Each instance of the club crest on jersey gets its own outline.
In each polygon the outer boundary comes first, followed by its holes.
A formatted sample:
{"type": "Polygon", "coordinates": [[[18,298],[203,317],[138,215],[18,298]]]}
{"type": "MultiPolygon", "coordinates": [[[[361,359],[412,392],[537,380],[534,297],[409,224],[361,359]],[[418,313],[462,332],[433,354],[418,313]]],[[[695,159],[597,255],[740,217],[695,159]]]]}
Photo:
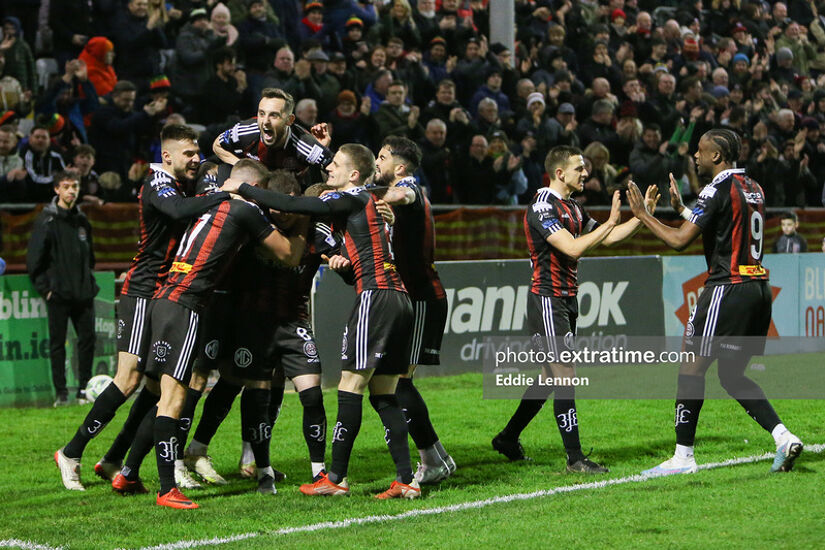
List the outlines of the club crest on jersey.
{"type": "Polygon", "coordinates": [[[246,348],[240,348],[235,351],[234,357],[234,362],[237,367],[242,368],[246,368],[252,363],[253,357],[252,353],[246,348]]]}
{"type": "Polygon", "coordinates": [[[214,339],[205,344],[204,351],[207,357],[212,360],[216,359],[218,355],[220,345],[218,339],[214,339]]]}
{"type": "Polygon", "coordinates": [[[315,343],[310,341],[308,341],[303,343],[303,353],[310,361],[316,359],[318,355],[315,343]]]}
{"type": "Polygon", "coordinates": [[[165,363],[172,349],[172,347],[168,342],[160,340],[153,343],[153,349],[155,360],[158,362],[165,363]]]}

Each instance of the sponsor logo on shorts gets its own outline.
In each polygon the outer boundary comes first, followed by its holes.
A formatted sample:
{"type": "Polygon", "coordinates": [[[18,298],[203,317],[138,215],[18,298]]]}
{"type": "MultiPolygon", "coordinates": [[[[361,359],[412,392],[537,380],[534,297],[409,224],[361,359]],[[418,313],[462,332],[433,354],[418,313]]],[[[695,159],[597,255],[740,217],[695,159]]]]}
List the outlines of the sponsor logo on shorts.
{"type": "Polygon", "coordinates": [[[204,350],[205,354],[209,359],[214,360],[217,358],[219,350],[220,345],[218,339],[213,339],[206,344],[204,350]]]}
{"type": "Polygon", "coordinates": [[[318,357],[316,346],[314,342],[308,341],[309,342],[304,342],[303,347],[303,352],[305,356],[309,359],[314,359],[318,357]]]}
{"type": "Polygon", "coordinates": [[[694,334],[695,329],[693,323],[689,321],[686,326],[685,333],[686,338],[691,338],[694,334]]]}
{"type": "Polygon", "coordinates": [[[564,339],[564,343],[567,348],[571,350],[575,349],[575,339],[574,334],[570,331],[569,331],[565,334],[564,339]]]}
{"type": "Polygon", "coordinates": [[[237,367],[241,368],[245,368],[249,366],[252,362],[253,357],[251,351],[246,348],[240,348],[235,351],[234,357],[234,362],[237,367]]]}
{"type": "Polygon", "coordinates": [[[161,363],[165,363],[171,352],[172,346],[168,342],[160,340],[153,343],[153,347],[154,357],[156,361],[161,363]]]}
{"type": "Polygon", "coordinates": [[[426,354],[433,355],[437,355],[441,354],[439,349],[427,348],[423,348],[423,352],[426,354]]]}
{"type": "Polygon", "coordinates": [[[118,340],[121,340],[123,337],[123,333],[125,329],[126,323],[122,320],[118,320],[117,337],[118,340]]]}
{"type": "Polygon", "coordinates": [[[188,273],[192,270],[192,265],[184,262],[173,262],[170,272],[188,273]]]}
{"type": "Polygon", "coordinates": [[[341,351],[343,360],[344,359],[346,359],[346,354],[348,343],[348,335],[347,337],[348,327],[343,334],[342,343],[342,349],[341,351]]]}
{"type": "Polygon", "coordinates": [[[382,352],[377,352],[373,355],[376,359],[380,359],[384,357],[386,353],[382,352]]]}
{"type": "Polygon", "coordinates": [[[739,274],[746,276],[762,276],[766,274],[766,270],[762,266],[756,265],[739,265],[739,274]]]}

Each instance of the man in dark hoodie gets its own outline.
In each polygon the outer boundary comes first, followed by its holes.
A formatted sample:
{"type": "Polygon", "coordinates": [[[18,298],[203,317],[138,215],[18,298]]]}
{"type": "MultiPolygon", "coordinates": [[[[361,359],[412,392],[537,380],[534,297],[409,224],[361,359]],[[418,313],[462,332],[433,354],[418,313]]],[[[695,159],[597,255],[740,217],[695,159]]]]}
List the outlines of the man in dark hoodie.
{"type": "Polygon", "coordinates": [[[71,171],[62,171],[54,178],[54,190],[57,196],[41,212],[35,222],[28,248],[27,259],[27,269],[34,286],[46,301],[50,340],[50,358],[53,382],[57,396],[55,406],[67,404],[68,400],[65,372],[65,344],[68,320],[72,321],[78,336],[79,380],[77,398],[85,403],[85,387],[90,377],[95,343],[94,318],[94,298],[99,289],[93,277],[93,270],[95,262],[90,225],[84,214],[78,210],[75,204],[79,195],[79,174],[71,171]]]}
{"type": "Polygon", "coordinates": [[[164,24],[157,11],[149,13],[148,0],[131,0],[114,19],[110,33],[116,52],[115,67],[119,80],[128,80],[134,83],[141,92],[148,90],[150,79],[161,73],[160,66],[160,50],[168,47],[165,33],[163,28],[164,24]]]}

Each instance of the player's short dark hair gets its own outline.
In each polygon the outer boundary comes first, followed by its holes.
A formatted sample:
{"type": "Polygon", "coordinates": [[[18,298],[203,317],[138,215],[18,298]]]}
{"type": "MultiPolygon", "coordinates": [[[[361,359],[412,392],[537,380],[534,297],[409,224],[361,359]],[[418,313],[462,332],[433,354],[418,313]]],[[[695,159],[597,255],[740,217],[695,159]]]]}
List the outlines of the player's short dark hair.
{"type": "Polygon", "coordinates": [[[79,184],[81,179],[80,175],[77,171],[69,169],[65,169],[60,171],[55,174],[53,181],[53,186],[58,187],[61,182],[66,181],[71,181],[75,182],[79,184]]]}
{"type": "Polygon", "coordinates": [[[728,163],[735,163],[739,158],[739,154],[741,147],[741,139],[737,133],[731,130],[725,129],[713,129],[703,134],[702,138],[712,142],[718,149],[722,157],[722,161],[728,163]]]}
{"type": "Polygon", "coordinates": [[[137,92],[137,87],[131,81],[125,80],[119,80],[114,86],[112,90],[112,94],[119,94],[125,92],[137,92]]]}
{"type": "Polygon", "coordinates": [[[86,144],[82,144],[77,146],[74,150],[72,157],[76,157],[78,156],[85,155],[95,157],[96,155],[96,151],[93,146],[86,144]]]}
{"type": "Polygon", "coordinates": [[[180,124],[168,124],[162,128],[160,133],[161,143],[168,141],[184,141],[189,140],[197,142],[198,138],[198,133],[192,128],[186,125],[180,124]]]}
{"type": "Polygon", "coordinates": [[[203,161],[199,166],[197,171],[195,180],[200,181],[213,169],[217,168],[218,164],[214,162],[208,161],[203,161]]]}
{"type": "Polygon", "coordinates": [[[317,183],[310,186],[304,191],[304,195],[312,197],[319,197],[324,191],[333,190],[332,187],[324,183],[317,183]]]}
{"type": "Polygon", "coordinates": [[[261,188],[272,190],[289,195],[301,196],[301,188],[293,172],[286,170],[280,169],[272,171],[266,181],[261,184],[261,188]]]}
{"type": "Polygon", "coordinates": [[[792,220],[795,224],[798,223],[798,216],[795,212],[791,211],[787,211],[781,214],[780,221],[788,219],[792,220]]]}
{"type": "Polygon", "coordinates": [[[263,187],[269,179],[269,172],[263,164],[255,160],[246,158],[240,160],[234,164],[231,172],[231,176],[244,180],[248,183],[257,182],[263,187]],[[241,172],[244,176],[240,176],[241,172]]]}
{"type": "Polygon", "coordinates": [[[405,165],[407,174],[411,176],[419,166],[422,158],[422,153],[419,145],[407,138],[402,136],[390,135],[385,138],[382,144],[382,148],[387,147],[393,156],[401,159],[405,165]]]}
{"type": "Polygon", "coordinates": [[[374,174],[375,166],[375,158],[372,152],[366,147],[360,144],[349,143],[341,146],[338,150],[346,155],[353,168],[359,172],[359,185],[364,183],[374,174]]]}
{"type": "Polygon", "coordinates": [[[562,145],[551,148],[546,157],[544,165],[547,173],[551,180],[555,179],[555,169],[560,166],[562,166],[568,162],[569,158],[573,156],[582,155],[582,151],[577,147],[562,145]]]}
{"type": "Polygon", "coordinates": [[[284,100],[285,103],[284,108],[284,115],[291,115],[293,112],[295,104],[295,100],[291,94],[279,88],[273,88],[264,88],[261,93],[261,99],[268,98],[275,98],[284,100]]]}

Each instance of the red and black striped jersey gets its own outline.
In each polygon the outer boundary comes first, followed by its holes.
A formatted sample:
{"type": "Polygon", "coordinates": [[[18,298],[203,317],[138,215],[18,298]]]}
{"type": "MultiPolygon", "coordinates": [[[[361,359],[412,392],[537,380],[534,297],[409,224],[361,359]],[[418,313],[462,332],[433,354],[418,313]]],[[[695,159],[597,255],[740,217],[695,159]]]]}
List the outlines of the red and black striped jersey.
{"type": "Polygon", "coordinates": [[[267,147],[260,138],[260,132],[256,118],[252,118],[236,124],[221,135],[219,143],[223,149],[232,153],[239,158],[248,158],[259,161],[271,170],[284,169],[300,175],[311,165],[326,167],[332,160],[333,155],[331,151],[322,145],[306,130],[296,123],[287,127],[287,137],[282,147],[267,147]]]}
{"type": "Polygon", "coordinates": [[[242,196],[266,207],[285,212],[292,212],[323,216],[333,216],[333,231],[344,233],[342,253],[352,264],[351,277],[357,291],[385,289],[406,292],[393,258],[388,226],[378,211],[375,197],[366,187],[358,187],[343,191],[330,192],[321,197],[295,197],[242,184],[239,191],[242,196]]]}
{"type": "Polygon", "coordinates": [[[704,251],[708,267],[708,278],[705,285],[735,284],[753,280],[768,280],[768,274],[761,264],[764,249],[765,195],[760,185],[745,174],[744,169],[731,169],[720,172],[700,193],[697,203],[689,220],[702,229],[704,251]]]}
{"type": "Polygon", "coordinates": [[[395,207],[396,221],[391,230],[392,243],[397,269],[412,300],[427,300],[444,299],[446,295],[434,263],[435,233],[431,204],[413,177],[408,177],[398,182],[396,186],[410,188],[415,192],[415,202],[395,207]]]}
{"type": "Polygon", "coordinates": [[[231,267],[233,258],[243,244],[249,240],[262,241],[275,229],[257,206],[242,200],[235,199],[224,202],[205,213],[191,223],[182,236],[166,281],[153,297],[157,299],[167,299],[199,312],[204,309],[212,291],[231,267]]]}
{"type": "Polygon", "coordinates": [[[137,253],[133,259],[122,288],[121,294],[136,297],[151,298],[154,293],[164,282],[180,237],[192,217],[202,213],[229,198],[227,193],[220,192],[203,196],[193,197],[194,189],[186,188],[158,164],[153,164],[150,171],[141,188],[138,199],[139,226],[140,234],[137,253]]]}
{"type": "Polygon", "coordinates": [[[295,267],[288,267],[274,260],[258,246],[251,243],[243,248],[237,259],[231,278],[238,301],[239,310],[270,314],[274,323],[309,320],[309,301],[314,277],[322,261],[321,254],[329,256],[339,253],[340,239],[336,239],[329,226],[319,222],[309,228],[306,245],[300,264],[295,267]]]}
{"type": "Polygon", "coordinates": [[[547,237],[558,231],[565,229],[575,237],[591,231],[598,225],[575,200],[563,198],[555,191],[546,186],[538,191],[528,206],[524,218],[524,228],[530,254],[532,267],[532,277],[531,292],[542,295],[560,297],[577,295],[577,260],[572,259],[555,248],[546,241],[547,237]]]}

